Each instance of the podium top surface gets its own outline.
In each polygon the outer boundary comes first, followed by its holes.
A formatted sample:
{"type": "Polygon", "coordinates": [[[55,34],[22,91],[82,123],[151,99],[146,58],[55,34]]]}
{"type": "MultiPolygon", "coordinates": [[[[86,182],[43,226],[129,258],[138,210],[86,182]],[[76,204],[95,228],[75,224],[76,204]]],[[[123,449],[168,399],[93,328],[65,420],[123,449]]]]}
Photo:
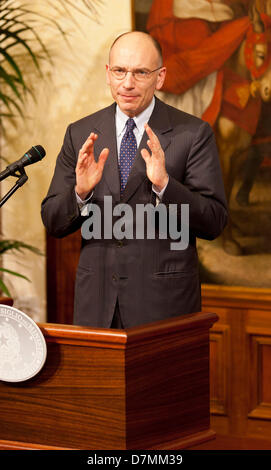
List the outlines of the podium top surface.
{"type": "Polygon", "coordinates": [[[189,331],[201,328],[209,329],[218,319],[217,315],[213,313],[198,312],[200,313],[183,315],[126,329],[117,329],[95,328],[83,326],[46,323],[40,323],[39,326],[48,341],[60,343],[66,342],[80,344],[84,344],[88,343],[107,346],[117,348],[125,348],[130,345],[149,340],[155,337],[173,335],[188,334],[189,331]]]}

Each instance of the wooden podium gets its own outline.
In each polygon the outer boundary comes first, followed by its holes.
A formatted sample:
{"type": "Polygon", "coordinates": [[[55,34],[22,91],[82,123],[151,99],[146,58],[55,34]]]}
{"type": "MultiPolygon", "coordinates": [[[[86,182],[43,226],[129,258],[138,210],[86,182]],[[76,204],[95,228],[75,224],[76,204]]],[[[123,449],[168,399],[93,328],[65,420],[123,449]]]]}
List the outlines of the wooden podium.
{"type": "Polygon", "coordinates": [[[209,395],[209,330],[218,317],[214,314],[201,312],[191,315],[186,315],[125,330],[98,329],[55,324],[39,324],[46,340],[48,352],[46,362],[40,373],[30,380],[15,384],[0,382],[0,449],[85,449],[89,450],[116,449],[186,449],[214,438],[215,434],[210,430],[209,395]]]}

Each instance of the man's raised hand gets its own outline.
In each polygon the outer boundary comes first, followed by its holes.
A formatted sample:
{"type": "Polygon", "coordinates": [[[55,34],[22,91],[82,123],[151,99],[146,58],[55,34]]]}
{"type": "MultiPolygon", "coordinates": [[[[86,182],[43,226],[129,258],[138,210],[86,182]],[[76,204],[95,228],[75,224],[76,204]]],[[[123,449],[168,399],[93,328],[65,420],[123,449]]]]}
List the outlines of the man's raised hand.
{"type": "Polygon", "coordinates": [[[149,179],[154,186],[156,190],[160,192],[167,184],[169,178],[165,166],[165,157],[164,152],[161,146],[158,138],[152,130],[148,124],[145,124],[145,129],[149,139],[147,143],[151,153],[146,149],[141,149],[141,154],[146,164],[146,172],[149,179]]]}
{"type": "Polygon", "coordinates": [[[94,154],[94,142],[98,139],[98,135],[92,132],[84,143],[80,150],[78,155],[78,159],[75,171],[76,173],[76,184],[75,188],[76,192],[83,201],[89,193],[94,189],[101,179],[103,171],[104,165],[109,154],[109,148],[104,148],[101,152],[97,162],[95,161],[94,154]]]}

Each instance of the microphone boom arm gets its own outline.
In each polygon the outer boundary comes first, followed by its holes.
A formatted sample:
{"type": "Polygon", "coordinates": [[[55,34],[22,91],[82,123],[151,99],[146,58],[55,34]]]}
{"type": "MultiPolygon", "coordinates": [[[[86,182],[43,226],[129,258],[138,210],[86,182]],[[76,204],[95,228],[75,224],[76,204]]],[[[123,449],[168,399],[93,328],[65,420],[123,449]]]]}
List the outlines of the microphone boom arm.
{"type": "Polygon", "coordinates": [[[8,192],[0,201],[0,209],[6,201],[28,180],[28,177],[22,165],[20,169],[19,167],[17,170],[19,173],[20,174],[14,172],[14,174],[10,175],[18,178],[18,180],[15,184],[8,192]]]}

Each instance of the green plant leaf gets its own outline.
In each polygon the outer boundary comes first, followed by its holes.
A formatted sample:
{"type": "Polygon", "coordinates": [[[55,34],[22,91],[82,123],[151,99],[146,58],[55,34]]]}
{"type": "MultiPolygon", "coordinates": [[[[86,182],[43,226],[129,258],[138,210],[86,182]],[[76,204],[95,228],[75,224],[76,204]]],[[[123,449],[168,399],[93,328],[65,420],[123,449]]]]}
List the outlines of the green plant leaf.
{"type": "Polygon", "coordinates": [[[5,272],[12,275],[22,278],[25,280],[28,280],[26,281],[31,282],[30,279],[23,275],[17,272],[4,268],[0,268],[0,271],[5,272]]]}
{"type": "MultiPolygon", "coordinates": [[[[30,33],[39,44],[47,59],[52,62],[51,59],[50,54],[44,43],[37,32],[35,27],[31,27],[29,23],[28,24],[21,19],[18,22],[17,18],[25,16],[27,13],[33,16],[37,15],[39,17],[43,17],[44,15],[37,13],[33,12],[33,11],[21,8],[21,13],[16,15],[15,16],[13,10],[9,10],[12,12],[12,17],[7,20],[6,23],[9,23],[4,30],[3,35],[3,41],[9,37],[7,32],[10,31],[13,33],[15,39],[18,34],[18,39],[21,45],[24,45],[25,48],[29,47],[28,53],[32,56],[31,51],[35,56],[35,52],[31,49],[29,45],[30,39],[24,39],[23,35],[19,36],[22,32],[26,32],[30,33]],[[23,26],[23,29],[18,29],[14,31],[14,26],[23,26]]],[[[66,33],[60,28],[55,20],[51,19],[51,20],[63,35],[66,33]]],[[[12,47],[18,43],[14,41],[12,44],[8,44],[8,47],[12,47]]],[[[48,20],[50,21],[49,17],[48,20]]]]}
{"type": "Polygon", "coordinates": [[[0,52],[13,69],[14,70],[19,81],[24,88],[26,88],[26,87],[21,71],[19,67],[13,58],[4,48],[0,47],[0,52]]]}
{"type": "Polygon", "coordinates": [[[9,297],[11,297],[10,291],[8,289],[6,285],[0,277],[0,290],[9,297]]]}
{"type": "Polygon", "coordinates": [[[18,99],[22,102],[23,100],[20,92],[16,86],[18,81],[16,77],[17,76],[12,75],[7,73],[1,65],[0,66],[0,80],[1,78],[4,80],[5,84],[9,86],[13,91],[16,95],[18,99]]]}
{"type": "Polygon", "coordinates": [[[32,50],[29,46],[27,41],[22,39],[18,34],[29,30],[31,28],[27,28],[25,27],[18,30],[15,32],[7,30],[5,32],[5,37],[9,39],[13,38],[14,42],[9,43],[5,48],[5,50],[6,50],[18,44],[20,44],[22,47],[26,49],[29,54],[32,58],[35,65],[38,70],[40,71],[40,67],[36,56],[32,50]]]}
{"type": "MultiPolygon", "coordinates": [[[[15,272],[11,270],[4,268],[0,268],[0,271],[8,273],[8,274],[16,276],[21,278],[29,282],[31,282],[30,279],[23,275],[17,272],[15,272]]],[[[4,294],[5,293],[8,297],[12,297],[11,296],[10,292],[8,288],[2,279],[0,277],[0,288],[4,294]]]]}
{"type": "Polygon", "coordinates": [[[9,240],[5,239],[6,240],[0,240],[0,255],[2,255],[8,251],[17,251],[21,252],[26,249],[36,254],[40,255],[44,255],[40,249],[31,245],[25,243],[17,240],[12,240],[14,239],[9,240]]]}
{"type": "MultiPolygon", "coordinates": [[[[19,114],[23,117],[23,111],[16,101],[9,96],[1,92],[1,89],[0,91],[0,98],[9,110],[11,114],[15,117],[14,113],[12,111],[11,104],[16,108],[19,114]]],[[[3,113],[0,114],[3,115],[3,113]]]]}

